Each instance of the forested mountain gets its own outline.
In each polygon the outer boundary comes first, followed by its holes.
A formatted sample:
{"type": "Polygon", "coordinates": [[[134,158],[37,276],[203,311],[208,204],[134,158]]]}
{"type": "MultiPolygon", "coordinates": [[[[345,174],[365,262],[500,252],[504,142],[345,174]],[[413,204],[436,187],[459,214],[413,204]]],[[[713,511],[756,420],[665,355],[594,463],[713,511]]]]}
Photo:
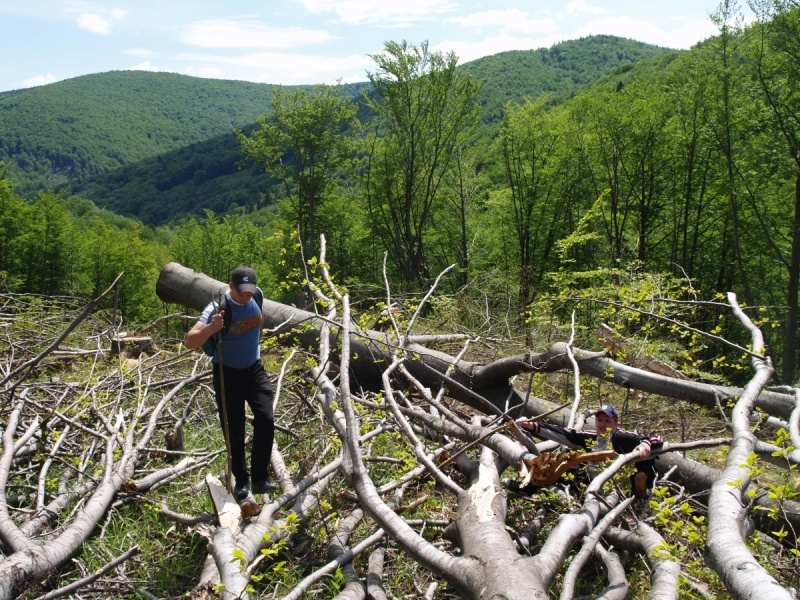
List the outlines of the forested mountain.
{"type": "Polygon", "coordinates": [[[175,74],[134,71],[117,71],[83,76],[43,86],[0,94],[0,161],[11,163],[11,173],[19,185],[19,192],[25,195],[69,181],[78,180],[231,132],[235,127],[249,124],[269,107],[273,86],[246,82],[204,79],[175,74]]]}
{"type": "MultiPolygon", "coordinates": [[[[555,99],[562,100],[582,87],[616,71],[628,69],[637,63],[659,56],[672,60],[679,52],[613,36],[599,35],[559,43],[551,47],[525,51],[508,51],[467,63],[462,67],[484,84],[479,96],[482,106],[481,119],[486,123],[497,123],[502,119],[504,106],[508,102],[519,102],[525,98],[535,98],[543,94],[552,94],[555,99]]],[[[659,62],[659,69],[665,65],[659,62]]]]}
{"type": "MultiPolygon", "coordinates": [[[[10,163],[10,174],[20,195],[30,197],[42,189],[62,189],[89,199],[101,206],[152,224],[164,223],[189,213],[200,214],[206,207],[222,213],[232,206],[259,206],[270,201],[270,179],[259,177],[257,169],[240,170],[241,158],[233,133],[236,127],[249,127],[258,115],[269,111],[273,85],[205,79],[166,73],[123,71],[84,76],[35,88],[0,94],[0,162],[10,163]]],[[[548,49],[506,52],[467,63],[461,68],[481,81],[481,120],[493,128],[500,122],[505,103],[548,92],[562,98],[574,93],[577,89],[621,68],[658,55],[674,56],[677,52],[613,36],[594,36],[558,44],[548,49]]],[[[342,86],[345,94],[355,96],[367,83],[342,86]]]]}
{"type": "Polygon", "coordinates": [[[248,123],[269,104],[271,89],[268,85],[194,78],[175,74],[132,71],[121,71],[83,76],[39,87],[0,94],[0,160],[11,162],[11,174],[20,184],[22,194],[110,171],[126,164],[158,155],[229,132],[236,126],[248,123]]]}
{"type": "Polygon", "coordinates": [[[78,181],[57,187],[69,194],[92,199],[96,204],[119,214],[133,217],[146,224],[155,225],[177,220],[189,215],[201,215],[204,210],[211,210],[220,215],[233,207],[244,207],[249,210],[257,209],[270,203],[272,198],[270,192],[276,181],[255,164],[244,164],[239,143],[233,133],[227,133],[139,161],[78,181]]]}

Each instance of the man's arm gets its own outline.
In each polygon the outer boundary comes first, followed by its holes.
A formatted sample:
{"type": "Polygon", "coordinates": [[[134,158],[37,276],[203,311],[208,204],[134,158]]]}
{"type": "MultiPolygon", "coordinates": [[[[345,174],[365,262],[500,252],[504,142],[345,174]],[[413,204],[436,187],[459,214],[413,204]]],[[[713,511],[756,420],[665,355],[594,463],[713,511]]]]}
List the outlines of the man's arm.
{"type": "Polygon", "coordinates": [[[663,439],[657,435],[640,435],[626,430],[616,429],[612,440],[622,453],[627,453],[635,451],[639,454],[641,460],[645,460],[649,459],[652,450],[660,448],[663,444],[663,439]]]}
{"type": "Polygon", "coordinates": [[[526,419],[521,419],[517,421],[517,425],[522,428],[530,431],[535,435],[544,439],[550,440],[573,449],[585,449],[587,445],[587,440],[596,439],[596,435],[593,433],[564,428],[560,426],[539,421],[530,421],[526,419]]]}
{"type": "Polygon", "coordinates": [[[187,349],[191,350],[199,348],[213,335],[220,331],[224,325],[224,310],[213,315],[209,323],[205,324],[198,322],[187,333],[184,340],[184,345],[187,349]]]}

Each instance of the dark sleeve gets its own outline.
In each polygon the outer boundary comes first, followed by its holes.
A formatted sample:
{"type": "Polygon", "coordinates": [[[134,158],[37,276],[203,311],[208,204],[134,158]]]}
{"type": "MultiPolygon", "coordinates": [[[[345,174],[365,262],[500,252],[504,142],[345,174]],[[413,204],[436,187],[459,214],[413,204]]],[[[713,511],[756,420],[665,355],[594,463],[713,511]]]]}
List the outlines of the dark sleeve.
{"type": "Polygon", "coordinates": [[[585,431],[565,428],[557,425],[541,422],[539,422],[539,437],[550,440],[574,449],[586,449],[589,441],[596,439],[596,433],[592,431],[585,431]]]}
{"type": "Polygon", "coordinates": [[[660,448],[663,444],[662,437],[655,435],[642,435],[629,431],[621,429],[616,429],[612,437],[612,445],[615,451],[621,454],[626,454],[632,451],[642,442],[646,442],[650,445],[651,450],[660,448]]]}
{"type": "MultiPolygon", "coordinates": [[[[661,437],[656,435],[641,435],[625,430],[617,429],[612,437],[612,447],[619,453],[628,453],[634,450],[640,443],[645,442],[650,444],[651,450],[658,449],[663,445],[663,441],[661,437]]],[[[634,463],[634,466],[637,472],[644,472],[647,477],[647,488],[652,487],[654,481],[656,476],[655,463],[655,458],[652,457],[646,460],[641,460],[634,463]]]]}

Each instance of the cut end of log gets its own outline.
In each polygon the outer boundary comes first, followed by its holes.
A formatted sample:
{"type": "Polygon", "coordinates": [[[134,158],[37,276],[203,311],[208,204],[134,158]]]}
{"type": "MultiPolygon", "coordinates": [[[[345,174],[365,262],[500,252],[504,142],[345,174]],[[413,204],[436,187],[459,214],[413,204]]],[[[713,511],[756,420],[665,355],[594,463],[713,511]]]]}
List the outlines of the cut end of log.
{"type": "Polygon", "coordinates": [[[234,533],[238,530],[243,516],[239,505],[218,478],[210,474],[206,475],[206,484],[212,499],[219,522],[220,527],[226,527],[234,533]]]}

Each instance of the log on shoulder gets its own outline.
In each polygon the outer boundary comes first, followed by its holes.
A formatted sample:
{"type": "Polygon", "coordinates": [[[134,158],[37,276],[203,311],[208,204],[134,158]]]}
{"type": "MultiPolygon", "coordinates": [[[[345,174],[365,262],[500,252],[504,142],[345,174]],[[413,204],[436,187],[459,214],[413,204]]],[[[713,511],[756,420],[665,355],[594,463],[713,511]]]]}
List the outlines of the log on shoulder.
{"type": "MultiPolygon", "coordinates": [[[[561,341],[545,351],[504,357],[485,365],[456,358],[448,354],[413,343],[406,344],[404,364],[409,373],[432,391],[446,386],[448,396],[486,414],[498,415],[504,412],[511,418],[536,415],[553,410],[558,405],[535,397],[527,397],[510,383],[514,375],[533,372],[553,372],[573,369],[567,345],[561,341]]],[[[627,388],[684,400],[714,409],[722,402],[741,393],[741,388],[708,384],[650,372],[614,361],[604,352],[590,352],[575,348],[573,353],[582,374],[605,380],[627,388]]],[[[370,330],[361,330],[351,325],[351,383],[366,388],[382,389],[381,374],[393,362],[397,341],[393,334],[370,330]]],[[[169,263],[162,268],[155,290],[162,301],[184,305],[199,311],[227,285],[176,263],[169,263]]],[[[318,350],[322,320],[319,315],[266,299],[262,306],[264,325],[269,330],[288,334],[304,348],[314,351],[318,350]]],[[[788,419],[794,407],[794,394],[763,390],[755,405],[771,415],[788,419]]],[[[566,425],[570,412],[565,409],[550,415],[548,421],[566,425]]],[[[331,346],[335,348],[340,329],[331,327],[331,346]]]]}

